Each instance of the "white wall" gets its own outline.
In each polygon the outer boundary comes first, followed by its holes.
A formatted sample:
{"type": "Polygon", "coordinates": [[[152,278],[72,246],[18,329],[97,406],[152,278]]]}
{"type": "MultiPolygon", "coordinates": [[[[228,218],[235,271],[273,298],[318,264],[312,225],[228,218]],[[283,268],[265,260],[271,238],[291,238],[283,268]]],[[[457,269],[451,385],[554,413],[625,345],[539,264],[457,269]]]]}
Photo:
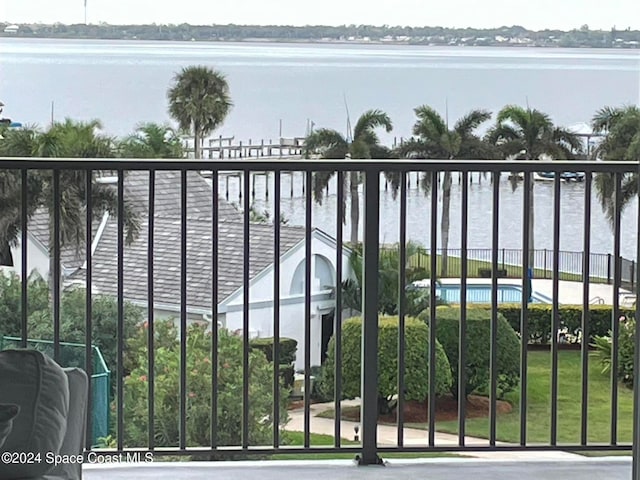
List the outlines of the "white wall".
{"type": "MultiPolygon", "coordinates": [[[[34,241],[31,236],[28,236],[27,247],[27,270],[30,275],[32,271],[35,270],[40,274],[43,279],[47,279],[49,271],[49,258],[47,253],[40,243],[34,241]]],[[[22,267],[22,262],[21,253],[22,249],[21,238],[18,239],[18,244],[11,249],[14,266],[12,267],[4,267],[4,269],[12,270],[19,276],[21,275],[22,267]]]]}
{"type": "MultiPolygon", "coordinates": [[[[298,341],[295,366],[296,370],[304,368],[305,336],[305,311],[304,298],[294,303],[281,305],[279,318],[280,328],[280,337],[288,337],[298,341]]],[[[323,295],[324,299],[313,301],[311,305],[310,336],[311,340],[310,348],[311,366],[320,365],[321,355],[322,329],[322,315],[331,311],[334,305],[334,300],[328,295],[323,295]]],[[[264,307],[250,306],[249,315],[250,337],[272,337],[274,333],[274,310],[272,306],[264,307]]],[[[232,331],[242,331],[243,323],[243,311],[226,312],[225,327],[232,331]]]]}
{"type": "MultiPolygon", "coordinates": [[[[298,341],[296,369],[304,369],[305,333],[305,315],[304,294],[290,294],[296,270],[300,264],[304,265],[305,255],[305,245],[304,242],[283,256],[280,269],[280,336],[293,338],[298,341]]],[[[274,276],[273,269],[270,268],[251,282],[249,294],[250,300],[249,328],[251,336],[268,337],[273,336],[274,315],[273,310],[273,284],[274,276]]],[[[319,365],[321,356],[322,326],[322,315],[331,311],[336,303],[329,292],[315,280],[315,262],[312,260],[312,293],[310,330],[311,338],[311,365],[319,365]]],[[[243,326],[242,299],[243,293],[241,289],[223,303],[226,313],[224,326],[230,330],[242,330],[243,326]]],[[[311,245],[312,255],[321,255],[332,265],[332,286],[336,285],[336,255],[335,246],[321,234],[314,232],[311,245]]],[[[349,253],[344,251],[342,257],[343,280],[352,276],[349,267],[349,253]]]]}

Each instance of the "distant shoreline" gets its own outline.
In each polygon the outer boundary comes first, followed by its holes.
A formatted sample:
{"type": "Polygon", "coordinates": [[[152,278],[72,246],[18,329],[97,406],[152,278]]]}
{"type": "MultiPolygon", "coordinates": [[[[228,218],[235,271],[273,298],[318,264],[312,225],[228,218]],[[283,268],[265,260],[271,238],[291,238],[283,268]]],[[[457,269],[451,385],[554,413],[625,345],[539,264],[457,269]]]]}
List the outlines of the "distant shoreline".
{"type": "Polygon", "coordinates": [[[640,45],[635,47],[590,46],[578,47],[571,47],[552,45],[501,44],[481,45],[448,45],[404,42],[398,41],[374,41],[352,40],[328,40],[306,39],[286,39],[274,38],[270,39],[260,38],[205,40],[154,39],[140,38],[115,38],[60,36],[39,36],[35,35],[25,36],[8,35],[0,32],[0,40],[6,39],[17,40],[68,40],[81,41],[86,40],[110,42],[152,42],[175,43],[222,44],[284,44],[317,45],[343,45],[366,46],[394,46],[417,47],[450,48],[477,48],[514,49],[518,50],[527,49],[572,50],[587,50],[591,49],[623,51],[640,49],[640,45]]]}
{"type": "Polygon", "coordinates": [[[199,42],[277,43],[369,45],[414,45],[440,47],[454,46],[499,47],[580,48],[640,49],[640,30],[590,30],[587,25],[569,31],[555,30],[532,31],[516,25],[485,29],[463,28],[355,25],[328,26],[318,25],[297,26],[275,25],[121,25],[97,24],[11,24],[0,21],[0,38],[25,38],[58,39],[199,42]]]}

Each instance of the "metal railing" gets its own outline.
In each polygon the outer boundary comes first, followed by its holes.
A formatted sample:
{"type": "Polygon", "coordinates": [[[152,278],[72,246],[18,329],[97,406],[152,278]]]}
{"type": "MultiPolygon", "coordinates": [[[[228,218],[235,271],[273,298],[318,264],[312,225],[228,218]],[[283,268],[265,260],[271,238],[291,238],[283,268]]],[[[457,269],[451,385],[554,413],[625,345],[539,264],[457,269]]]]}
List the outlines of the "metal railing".
{"type": "MultiPolygon", "coordinates": [[[[118,172],[115,190],[118,240],[110,246],[116,259],[115,297],[117,302],[118,327],[113,340],[117,345],[115,376],[116,390],[114,400],[114,452],[146,452],[171,455],[237,456],[350,452],[358,455],[361,464],[379,464],[379,456],[392,452],[601,451],[634,450],[634,479],[640,466],[640,385],[634,381],[633,443],[620,443],[618,436],[618,355],[611,356],[609,440],[603,443],[589,442],[589,358],[587,341],[581,344],[580,441],[561,444],[558,439],[559,335],[551,334],[550,357],[550,426],[546,443],[528,441],[528,350],[525,341],[520,346],[519,403],[520,421],[517,442],[502,442],[498,433],[498,274],[501,264],[499,240],[500,193],[498,175],[516,170],[523,172],[522,251],[529,251],[530,173],[541,170],[558,173],[568,170],[585,172],[584,209],[584,252],[580,265],[583,278],[591,277],[590,226],[593,174],[612,173],[614,183],[613,258],[620,258],[622,178],[640,173],[639,163],[514,162],[472,161],[361,160],[350,162],[332,160],[268,161],[235,161],[151,160],[23,159],[1,158],[0,174],[14,173],[18,187],[21,252],[22,306],[29,303],[27,286],[29,246],[29,180],[36,170],[50,172],[53,273],[52,298],[54,358],[60,357],[61,300],[64,284],[61,278],[62,178],[69,171],[82,172],[86,225],[94,225],[93,171],[108,170],[118,172]],[[457,419],[458,442],[454,445],[437,442],[435,410],[430,407],[423,445],[409,444],[404,440],[405,370],[405,295],[398,296],[399,318],[397,388],[398,397],[397,442],[393,445],[378,444],[378,300],[379,278],[380,176],[385,172],[399,172],[399,236],[401,246],[407,242],[407,176],[410,171],[432,176],[432,185],[437,185],[438,172],[461,172],[462,204],[459,217],[461,236],[461,303],[460,332],[467,331],[467,281],[472,250],[468,248],[469,176],[473,171],[493,174],[490,263],[491,278],[490,359],[488,434],[485,442],[466,442],[467,402],[459,401],[457,419]],[[361,354],[361,398],[360,443],[345,442],[341,423],[342,369],[336,361],[334,400],[336,409],[333,445],[311,445],[311,426],[313,342],[317,342],[312,282],[312,258],[316,253],[311,211],[314,174],[336,172],[341,186],[346,174],[356,167],[364,179],[364,244],[362,283],[363,312],[361,354]],[[274,345],[274,365],[280,357],[279,341],[292,322],[302,323],[302,359],[304,375],[303,428],[301,445],[285,445],[282,440],[283,403],[278,367],[271,369],[270,441],[259,445],[251,440],[252,361],[250,332],[254,326],[256,299],[251,287],[258,277],[272,285],[266,295],[274,345]],[[124,439],[128,420],[124,417],[125,379],[125,305],[131,293],[124,256],[130,247],[125,241],[126,172],[148,171],[144,229],[147,272],[135,271],[139,281],[146,284],[148,399],[146,444],[129,445],[124,439]],[[211,321],[209,369],[203,373],[210,381],[208,444],[195,444],[187,439],[187,420],[192,411],[188,377],[190,346],[187,334],[193,300],[189,282],[194,272],[188,264],[193,238],[188,186],[189,172],[211,171],[213,179],[209,193],[208,262],[198,262],[198,268],[209,271],[210,302],[207,314],[211,321]],[[158,306],[157,283],[159,271],[168,268],[156,262],[159,253],[156,247],[165,224],[155,177],[166,171],[177,172],[178,252],[171,270],[179,285],[176,326],[179,334],[177,404],[174,413],[179,434],[174,445],[158,445],[156,417],[159,413],[157,379],[158,306]],[[275,176],[274,218],[280,218],[280,173],[287,171],[305,172],[305,223],[297,242],[285,242],[286,227],[275,222],[269,228],[273,234],[268,252],[256,250],[255,224],[249,222],[250,195],[244,195],[242,212],[237,220],[222,218],[218,187],[218,171],[240,171],[247,192],[251,171],[269,171],[275,176]],[[227,364],[219,348],[222,332],[215,322],[229,325],[232,310],[223,311],[224,268],[240,272],[241,283],[235,291],[239,311],[242,358],[236,402],[241,404],[240,441],[234,445],[221,444],[218,426],[228,413],[220,410],[221,375],[227,364]],[[304,247],[301,256],[304,267],[303,319],[284,317],[285,297],[282,280],[288,273],[282,256],[301,242],[304,247]],[[259,277],[252,255],[267,255],[273,266],[270,276],[259,277]],[[236,222],[242,237],[234,236],[221,248],[229,222],[236,222]],[[227,249],[230,241],[235,253],[227,249]]],[[[93,229],[86,227],[84,283],[87,290],[85,333],[87,372],[91,374],[93,337],[92,292],[101,272],[94,266],[93,229]]],[[[551,268],[553,284],[552,331],[559,329],[560,215],[560,175],[554,182],[554,224],[551,268]]],[[[427,405],[437,406],[436,375],[437,316],[436,302],[430,302],[429,367],[427,405]]],[[[439,199],[442,194],[441,186],[434,188],[425,209],[431,226],[430,271],[436,271],[439,199]]],[[[337,284],[348,275],[343,242],[343,209],[337,209],[333,259],[337,284]]],[[[613,352],[618,352],[621,263],[613,261],[611,277],[614,292],[611,323],[613,352]]],[[[528,255],[520,255],[517,262],[522,276],[521,337],[527,338],[529,285],[527,281],[528,255]]],[[[460,335],[458,354],[458,398],[465,398],[466,335],[460,335]]],[[[589,282],[584,281],[582,331],[587,338],[590,318],[589,282]]],[[[341,315],[336,314],[333,327],[336,356],[340,360],[343,347],[341,315]]],[[[405,292],[406,252],[401,248],[399,267],[399,292],[405,292]]],[[[21,308],[21,344],[26,345],[29,334],[27,308],[21,308]]],[[[333,298],[334,312],[342,312],[342,291],[338,287],[333,298]]],[[[341,205],[347,196],[339,189],[336,201],[341,205]]],[[[431,280],[431,299],[436,297],[436,279],[431,280]]],[[[634,358],[636,370],[640,367],[638,348],[634,358]]],[[[640,329],[635,330],[635,343],[640,345],[640,329]]]]}
{"type": "MultiPolygon", "coordinates": [[[[590,267],[590,282],[613,284],[614,260],[612,254],[591,252],[589,261],[590,267]]],[[[583,252],[558,250],[559,273],[567,279],[584,281],[583,268],[585,261],[583,252]]],[[[468,268],[470,277],[491,276],[490,264],[493,251],[489,248],[467,248],[468,268]]],[[[523,249],[499,248],[498,257],[499,270],[506,276],[520,276],[519,269],[522,264],[523,249]]],[[[553,274],[554,251],[549,249],[534,249],[533,254],[534,262],[533,266],[535,278],[551,279],[553,274]]],[[[635,284],[636,270],[636,260],[620,257],[620,279],[623,285],[633,288],[635,284]]],[[[412,266],[429,270],[429,249],[422,249],[409,260],[412,266]]],[[[460,259],[462,255],[461,248],[451,248],[445,249],[439,248],[435,251],[440,258],[446,253],[450,258],[460,259]]],[[[459,270],[451,269],[447,276],[454,277],[459,276],[459,270]]],[[[436,272],[439,276],[442,272],[436,272]]]]}

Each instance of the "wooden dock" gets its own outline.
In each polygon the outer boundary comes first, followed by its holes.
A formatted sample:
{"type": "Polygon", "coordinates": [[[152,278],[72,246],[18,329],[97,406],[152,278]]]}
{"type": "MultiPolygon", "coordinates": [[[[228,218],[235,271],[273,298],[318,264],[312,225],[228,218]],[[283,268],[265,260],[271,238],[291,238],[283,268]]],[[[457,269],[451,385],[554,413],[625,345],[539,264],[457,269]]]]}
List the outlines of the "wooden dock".
{"type": "MultiPolygon", "coordinates": [[[[201,149],[204,158],[213,159],[269,158],[282,158],[287,157],[300,158],[304,152],[304,137],[281,138],[276,141],[263,139],[258,142],[254,142],[250,138],[246,144],[241,141],[237,143],[233,143],[235,137],[221,137],[215,138],[205,139],[204,144],[201,149]]],[[[187,142],[185,142],[185,149],[190,157],[195,149],[187,142]]]]}

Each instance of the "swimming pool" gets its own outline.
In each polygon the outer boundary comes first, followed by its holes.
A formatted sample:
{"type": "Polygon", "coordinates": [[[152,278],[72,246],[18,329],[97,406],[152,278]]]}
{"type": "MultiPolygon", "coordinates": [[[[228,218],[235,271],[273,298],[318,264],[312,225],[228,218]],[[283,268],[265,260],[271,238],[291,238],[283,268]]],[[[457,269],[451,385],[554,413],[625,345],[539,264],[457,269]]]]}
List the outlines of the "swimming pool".
{"type": "MultiPolygon", "coordinates": [[[[467,284],[467,303],[480,303],[484,304],[491,303],[492,285],[467,284]]],[[[523,290],[520,285],[498,284],[497,289],[497,299],[498,303],[521,303],[522,300],[523,290]]],[[[454,304],[460,303],[461,297],[461,286],[458,284],[446,284],[436,286],[436,292],[438,297],[445,302],[454,304]]],[[[536,292],[532,292],[530,303],[544,303],[548,304],[553,303],[551,299],[543,295],[536,292]]]]}

